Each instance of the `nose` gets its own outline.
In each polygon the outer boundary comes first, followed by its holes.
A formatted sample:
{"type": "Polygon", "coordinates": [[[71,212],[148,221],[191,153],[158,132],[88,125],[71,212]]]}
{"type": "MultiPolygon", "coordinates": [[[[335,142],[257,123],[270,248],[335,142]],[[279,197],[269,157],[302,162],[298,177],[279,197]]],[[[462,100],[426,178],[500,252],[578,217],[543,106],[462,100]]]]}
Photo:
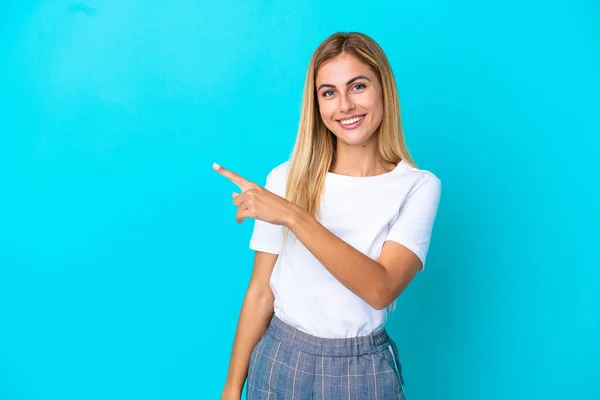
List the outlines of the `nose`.
{"type": "Polygon", "coordinates": [[[339,97],[340,99],[340,109],[343,113],[347,113],[355,108],[355,104],[353,102],[351,98],[348,94],[343,94],[339,97]]]}

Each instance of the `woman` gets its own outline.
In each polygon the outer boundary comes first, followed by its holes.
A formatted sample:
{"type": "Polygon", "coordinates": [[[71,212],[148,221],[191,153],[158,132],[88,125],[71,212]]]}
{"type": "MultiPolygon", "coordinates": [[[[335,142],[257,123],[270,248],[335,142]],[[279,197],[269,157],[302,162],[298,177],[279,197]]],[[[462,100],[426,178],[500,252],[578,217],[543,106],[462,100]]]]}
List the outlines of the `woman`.
{"type": "Polygon", "coordinates": [[[404,399],[402,370],[396,346],[383,327],[395,307],[395,300],[424,266],[440,198],[441,182],[433,173],[416,168],[409,154],[402,130],[396,85],[388,60],[375,41],[361,33],[336,33],[322,42],[313,55],[308,68],[297,140],[290,160],[274,168],[268,175],[263,188],[216,164],[213,168],[239,186],[242,192],[233,194],[239,224],[246,218],[256,219],[249,247],[256,251],[253,272],[238,323],[225,387],[221,399],[239,399],[247,376],[247,399],[404,399]]]}

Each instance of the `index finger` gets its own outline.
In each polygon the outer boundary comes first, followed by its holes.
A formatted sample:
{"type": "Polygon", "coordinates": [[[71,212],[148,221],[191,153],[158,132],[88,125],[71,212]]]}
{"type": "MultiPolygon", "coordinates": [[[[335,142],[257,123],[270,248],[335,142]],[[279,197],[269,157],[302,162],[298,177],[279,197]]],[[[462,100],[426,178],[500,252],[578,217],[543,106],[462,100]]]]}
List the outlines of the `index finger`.
{"type": "Polygon", "coordinates": [[[236,184],[242,191],[244,191],[252,187],[252,183],[240,175],[221,166],[219,164],[213,163],[213,169],[236,184]]]}

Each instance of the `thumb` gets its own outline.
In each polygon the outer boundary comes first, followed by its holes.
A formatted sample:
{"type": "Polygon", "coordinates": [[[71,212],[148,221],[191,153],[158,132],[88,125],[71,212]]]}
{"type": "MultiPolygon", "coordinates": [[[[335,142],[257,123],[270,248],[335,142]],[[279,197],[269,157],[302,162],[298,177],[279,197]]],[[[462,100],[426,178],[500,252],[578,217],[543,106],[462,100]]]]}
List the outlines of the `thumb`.
{"type": "Polygon", "coordinates": [[[234,192],[233,191],[232,196],[234,199],[241,194],[234,192]]]}

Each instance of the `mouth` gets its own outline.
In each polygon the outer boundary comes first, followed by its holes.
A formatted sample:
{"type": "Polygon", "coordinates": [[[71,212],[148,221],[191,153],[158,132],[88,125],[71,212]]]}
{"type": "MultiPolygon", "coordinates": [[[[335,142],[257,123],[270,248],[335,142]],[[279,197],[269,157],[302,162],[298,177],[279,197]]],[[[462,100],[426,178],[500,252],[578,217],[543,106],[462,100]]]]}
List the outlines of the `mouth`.
{"type": "Polygon", "coordinates": [[[337,123],[343,128],[349,130],[354,129],[361,125],[363,121],[365,118],[366,114],[364,115],[360,115],[349,118],[341,119],[342,120],[337,120],[337,123]]]}

